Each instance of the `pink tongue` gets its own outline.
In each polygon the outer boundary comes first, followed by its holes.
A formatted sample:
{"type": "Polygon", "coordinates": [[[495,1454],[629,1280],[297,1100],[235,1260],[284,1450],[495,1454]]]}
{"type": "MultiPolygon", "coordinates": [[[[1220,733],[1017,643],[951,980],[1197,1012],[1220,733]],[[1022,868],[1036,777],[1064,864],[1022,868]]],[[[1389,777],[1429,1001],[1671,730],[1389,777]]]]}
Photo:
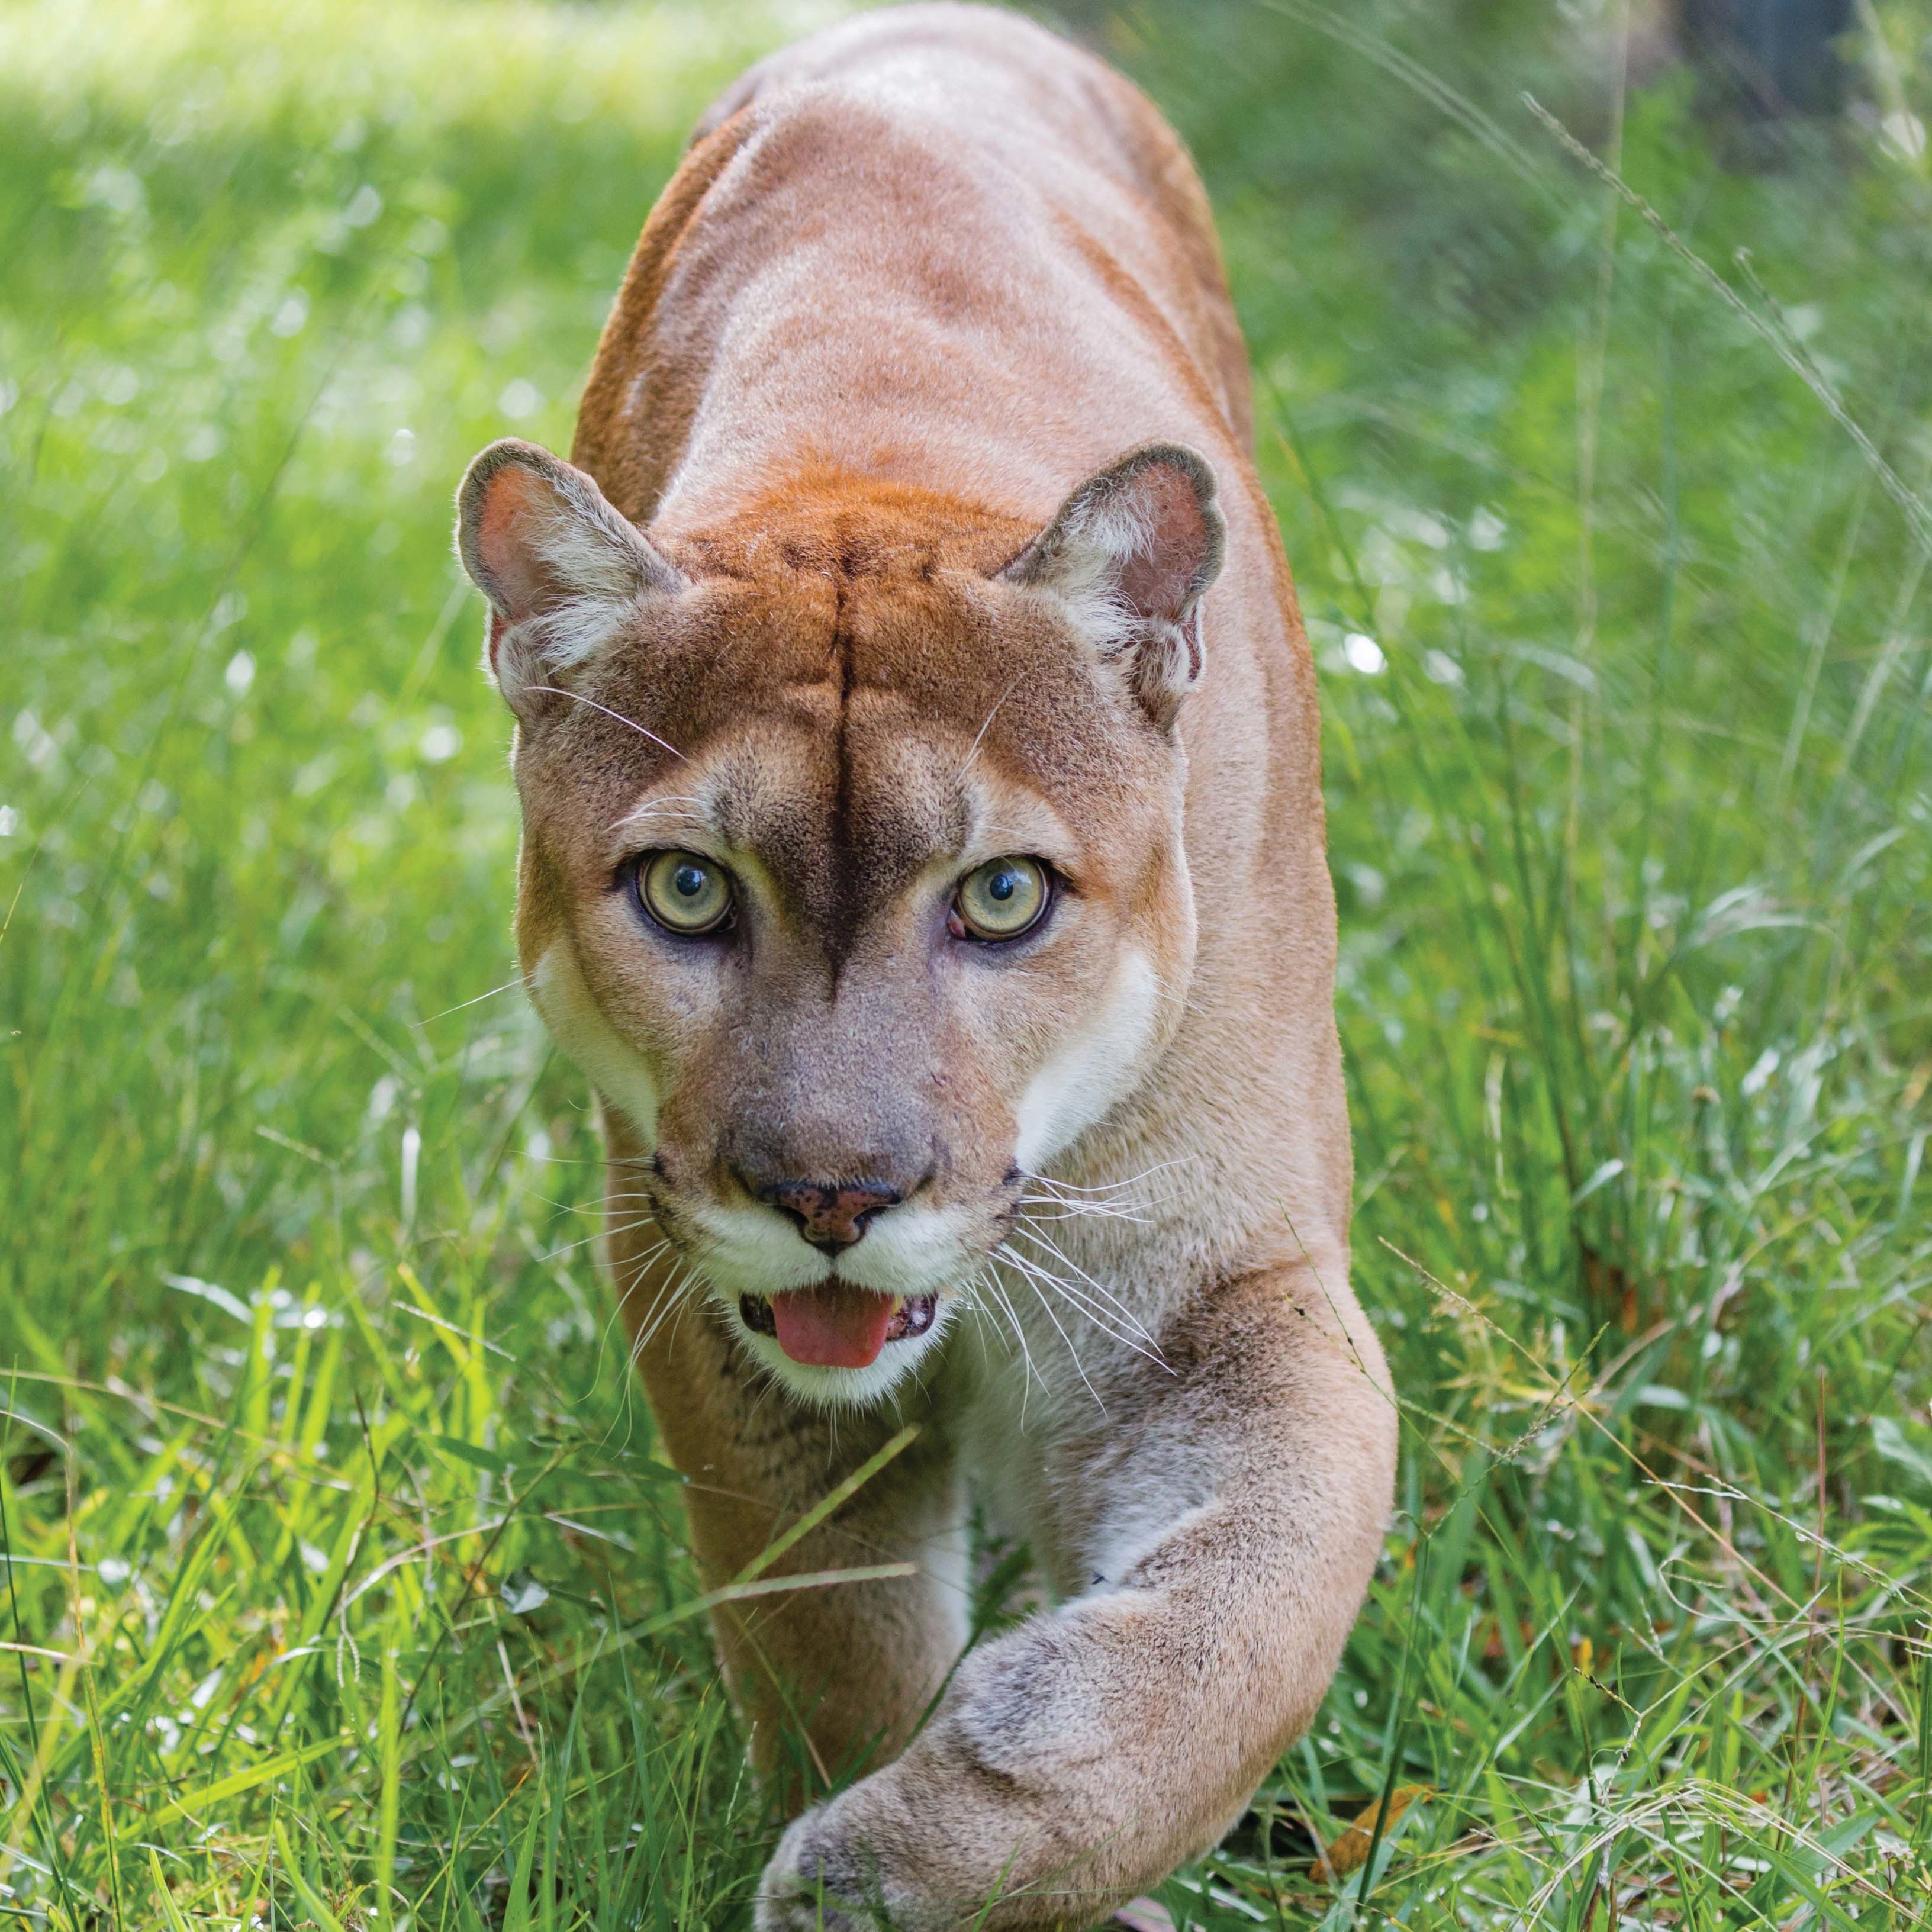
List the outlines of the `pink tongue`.
{"type": "Polygon", "coordinates": [[[895,1298],[889,1295],[828,1283],[815,1288],[781,1292],[771,1298],[776,1338],[788,1357],[802,1364],[853,1368],[868,1366],[879,1355],[895,1311],[895,1298]]]}

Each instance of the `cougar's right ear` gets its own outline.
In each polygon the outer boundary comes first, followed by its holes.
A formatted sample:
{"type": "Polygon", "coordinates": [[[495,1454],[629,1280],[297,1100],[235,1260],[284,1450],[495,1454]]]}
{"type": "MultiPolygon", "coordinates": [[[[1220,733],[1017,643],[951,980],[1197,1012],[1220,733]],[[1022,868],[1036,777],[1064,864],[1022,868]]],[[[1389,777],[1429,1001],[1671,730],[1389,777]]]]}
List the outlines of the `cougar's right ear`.
{"type": "Polygon", "coordinates": [[[533,443],[508,438],[490,445],[471,464],[458,491],[457,544],[464,568],[489,603],[486,661],[506,701],[527,723],[557,700],[547,687],[561,687],[656,598],[676,594],[687,580],[607,500],[591,477],[533,443]]]}
{"type": "Polygon", "coordinates": [[[1204,669],[1200,604],[1223,562],[1226,535],[1212,471],[1203,458],[1184,446],[1150,443],[1129,452],[1076,488],[1051,524],[1000,573],[1009,582],[1055,593],[1103,662],[1116,668],[1156,727],[1172,731],[1184,698],[1199,682],[1204,669]]]}

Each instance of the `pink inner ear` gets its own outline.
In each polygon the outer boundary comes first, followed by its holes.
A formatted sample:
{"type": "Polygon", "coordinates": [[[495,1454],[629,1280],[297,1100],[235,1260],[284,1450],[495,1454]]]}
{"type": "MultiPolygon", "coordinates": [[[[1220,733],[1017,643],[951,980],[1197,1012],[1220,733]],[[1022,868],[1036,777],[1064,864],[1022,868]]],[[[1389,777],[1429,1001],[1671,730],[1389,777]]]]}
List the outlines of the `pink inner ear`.
{"type": "Polygon", "coordinates": [[[538,507],[535,493],[550,494],[547,485],[527,468],[514,463],[506,464],[488,480],[478,527],[478,554],[512,622],[520,618],[543,596],[544,576],[530,545],[527,520],[538,507]]]}
{"type": "Polygon", "coordinates": [[[1148,536],[1120,568],[1119,588],[1133,608],[1154,617],[1178,622],[1185,611],[1208,556],[1211,538],[1195,486],[1186,474],[1166,464],[1153,464],[1134,478],[1130,494],[1148,536]]]}

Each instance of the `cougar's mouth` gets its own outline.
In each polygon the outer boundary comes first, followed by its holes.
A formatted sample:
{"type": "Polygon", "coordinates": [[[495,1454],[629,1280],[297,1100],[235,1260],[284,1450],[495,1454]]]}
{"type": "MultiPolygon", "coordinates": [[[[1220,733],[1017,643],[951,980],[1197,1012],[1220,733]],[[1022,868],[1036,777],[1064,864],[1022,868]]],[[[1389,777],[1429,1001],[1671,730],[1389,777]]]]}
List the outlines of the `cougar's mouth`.
{"type": "Polygon", "coordinates": [[[831,1280],[812,1287],[785,1291],[766,1299],[746,1294],[740,1298],[739,1312],[748,1330],[775,1337],[788,1358],[804,1366],[859,1369],[870,1366],[888,1342],[921,1336],[932,1327],[937,1312],[937,1294],[931,1292],[910,1296],[883,1294],[831,1280]]]}

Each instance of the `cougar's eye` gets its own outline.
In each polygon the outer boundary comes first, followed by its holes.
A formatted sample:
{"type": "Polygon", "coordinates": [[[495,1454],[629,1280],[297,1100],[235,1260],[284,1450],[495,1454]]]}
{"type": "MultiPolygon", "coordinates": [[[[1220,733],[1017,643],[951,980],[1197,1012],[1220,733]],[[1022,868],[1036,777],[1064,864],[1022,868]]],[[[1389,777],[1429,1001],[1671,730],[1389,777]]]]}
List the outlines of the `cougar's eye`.
{"type": "Polygon", "coordinates": [[[695,937],[713,932],[725,922],[733,910],[734,899],[729,875],[712,861],[690,852],[674,850],[646,854],[638,862],[635,878],[639,898],[651,918],[668,931],[679,936],[695,937]]]}
{"type": "Polygon", "coordinates": [[[949,924],[956,936],[993,942],[1014,939],[1031,928],[1043,915],[1051,895],[1046,868],[1034,859],[1009,856],[983,864],[962,881],[956,895],[949,924]]]}

